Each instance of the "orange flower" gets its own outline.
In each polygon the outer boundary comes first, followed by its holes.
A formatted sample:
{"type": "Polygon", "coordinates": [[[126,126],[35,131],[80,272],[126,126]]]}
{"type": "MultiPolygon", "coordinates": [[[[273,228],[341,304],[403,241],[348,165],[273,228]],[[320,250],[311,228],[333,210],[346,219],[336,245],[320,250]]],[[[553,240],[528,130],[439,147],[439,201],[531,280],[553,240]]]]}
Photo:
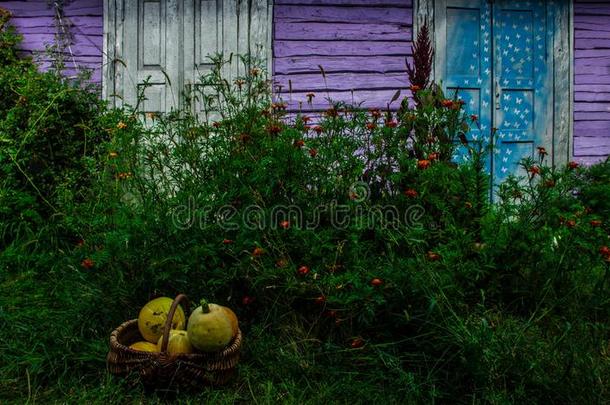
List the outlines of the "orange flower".
{"type": "Polygon", "coordinates": [[[318,152],[317,151],[315,148],[310,148],[309,153],[312,158],[316,157],[318,152]]]}
{"type": "Polygon", "coordinates": [[[573,228],[577,225],[576,224],[575,220],[571,219],[566,221],[565,220],[565,225],[569,228],[573,228]]]}
{"type": "Polygon", "coordinates": [[[263,255],[264,253],[264,249],[260,247],[257,247],[253,250],[252,255],[254,257],[259,257],[263,255]]]}
{"type": "Polygon", "coordinates": [[[411,91],[412,92],[414,93],[421,90],[421,87],[417,85],[411,85],[409,88],[411,91]]]}
{"type": "Polygon", "coordinates": [[[430,165],[431,164],[430,160],[419,160],[417,163],[417,167],[420,169],[427,169],[430,165]]]}
{"type": "Polygon", "coordinates": [[[433,261],[437,261],[441,259],[441,258],[440,254],[437,253],[432,251],[428,251],[430,252],[427,252],[427,256],[428,260],[433,261]]]}
{"type": "Polygon", "coordinates": [[[377,126],[376,124],[371,122],[366,124],[366,128],[371,131],[375,130],[377,126]]]}
{"type": "Polygon", "coordinates": [[[364,346],[364,340],[360,338],[356,338],[351,341],[350,346],[353,348],[360,348],[364,346]]]}
{"type": "Polygon", "coordinates": [[[256,77],[260,74],[260,69],[256,68],[252,68],[251,70],[250,68],[250,75],[256,77]]]}
{"type": "Polygon", "coordinates": [[[81,263],[81,266],[86,269],[90,269],[94,267],[95,264],[93,260],[89,258],[85,258],[81,263]]]}
{"type": "Polygon", "coordinates": [[[369,109],[369,111],[371,114],[373,118],[378,119],[380,116],[381,118],[381,111],[378,109],[369,109]]]}
{"type": "Polygon", "coordinates": [[[303,276],[307,275],[310,271],[309,267],[304,265],[298,268],[297,273],[302,276],[303,276]]]}
{"type": "Polygon", "coordinates": [[[571,161],[568,164],[568,168],[573,170],[574,169],[578,168],[579,166],[579,164],[577,162],[571,161]]]}
{"type": "Polygon", "coordinates": [[[430,153],[428,157],[428,160],[433,161],[438,159],[439,155],[438,153],[434,152],[432,153],[430,153]]]}
{"type": "Polygon", "coordinates": [[[303,140],[297,140],[294,142],[294,146],[298,148],[302,148],[305,144],[303,140]]]}
{"type": "Polygon", "coordinates": [[[454,104],[453,100],[447,99],[443,100],[442,99],[441,104],[442,106],[447,108],[451,108],[455,105],[454,104]]]}
{"type": "Polygon", "coordinates": [[[600,227],[602,225],[602,221],[600,220],[591,220],[590,223],[591,226],[594,227],[600,227]]]}
{"type": "Polygon", "coordinates": [[[382,280],[378,278],[375,278],[371,280],[370,284],[373,286],[380,286],[384,283],[383,282],[382,280]]]}
{"type": "Polygon", "coordinates": [[[223,244],[228,245],[228,244],[232,244],[234,241],[230,239],[224,239],[223,242],[223,244]]]}
{"type": "Polygon", "coordinates": [[[127,128],[127,124],[122,121],[121,121],[117,124],[117,128],[119,129],[123,129],[127,128]]]}
{"type": "Polygon", "coordinates": [[[418,196],[418,192],[416,190],[412,189],[408,189],[404,191],[405,196],[412,198],[413,198],[418,196]]]}
{"type": "Polygon", "coordinates": [[[540,174],[540,167],[537,166],[533,166],[529,168],[529,172],[533,174],[532,175],[540,174]]]}
{"type": "Polygon", "coordinates": [[[328,117],[336,117],[338,116],[338,112],[335,108],[331,108],[327,110],[326,109],[325,115],[328,117]]]}
{"type": "Polygon", "coordinates": [[[284,229],[288,229],[290,226],[290,222],[286,220],[280,222],[280,227],[284,229]]]}

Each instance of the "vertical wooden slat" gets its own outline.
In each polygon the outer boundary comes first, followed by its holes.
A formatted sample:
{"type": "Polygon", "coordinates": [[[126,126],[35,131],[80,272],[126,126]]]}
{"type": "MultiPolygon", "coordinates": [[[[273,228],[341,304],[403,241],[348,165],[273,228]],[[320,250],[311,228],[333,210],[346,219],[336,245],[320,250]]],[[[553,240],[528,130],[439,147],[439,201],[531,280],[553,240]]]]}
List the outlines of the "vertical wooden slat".
{"type": "Polygon", "coordinates": [[[226,66],[225,73],[225,78],[230,81],[233,81],[235,77],[239,74],[238,69],[237,55],[238,53],[238,26],[239,22],[238,15],[238,0],[223,0],[222,17],[222,51],[226,59],[232,56],[232,63],[226,66]]]}
{"type": "Polygon", "coordinates": [[[569,9],[569,5],[562,1],[557,1],[555,5],[554,23],[555,27],[553,52],[555,61],[554,72],[554,110],[555,118],[554,122],[553,153],[553,163],[556,167],[565,165],[570,157],[570,134],[571,110],[572,100],[570,96],[571,81],[567,79],[571,77],[570,68],[570,31],[565,28],[570,26],[569,9]]]}

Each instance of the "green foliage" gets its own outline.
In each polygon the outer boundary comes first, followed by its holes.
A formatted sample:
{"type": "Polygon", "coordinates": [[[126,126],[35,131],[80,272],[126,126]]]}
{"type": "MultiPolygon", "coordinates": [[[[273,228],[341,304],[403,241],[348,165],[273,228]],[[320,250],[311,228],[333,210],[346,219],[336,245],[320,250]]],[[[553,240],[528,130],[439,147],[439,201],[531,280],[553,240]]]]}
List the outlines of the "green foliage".
{"type": "Polygon", "coordinates": [[[538,403],[602,403],[608,394],[609,280],[610,249],[605,247],[609,229],[607,163],[590,168],[546,166],[542,149],[538,161],[523,161],[527,178],[511,178],[495,192],[497,203],[490,204],[489,180],[484,172],[485,148],[464,142],[468,124],[457,99],[447,101],[437,87],[420,89],[416,108],[404,102],[399,112],[371,110],[332,102],[319,118],[305,112],[286,114],[283,100],[272,100],[264,75],[254,59],[241,58],[228,61],[216,56],[214,66],[192,93],[185,94],[184,108],[164,115],[129,109],[105,111],[90,94],[48,78],[19,85],[38,106],[28,115],[23,106],[12,106],[0,118],[17,129],[8,146],[24,138],[21,167],[31,180],[21,178],[5,149],[2,167],[11,179],[0,186],[0,199],[18,192],[25,196],[0,215],[2,230],[16,226],[15,215],[39,217],[27,233],[12,231],[0,256],[0,379],[0,397],[50,401],[70,395],[85,402],[165,401],[165,393],[145,394],[133,378],[126,381],[104,377],[104,359],[109,331],[125,319],[134,318],[142,304],[154,296],[186,293],[195,301],[202,297],[235,309],[246,337],[245,351],[236,383],[222,390],[205,389],[202,394],[178,394],[182,401],[289,403],[384,402],[538,403]],[[46,142],[57,142],[70,158],[38,172],[29,163],[46,142]],[[65,105],[71,100],[88,128],[73,134],[82,122],[70,121],[71,129],[57,123],[72,119],[51,108],[39,115],[51,93],[65,105]],[[450,161],[459,141],[470,156],[469,163],[458,166],[450,161]],[[228,63],[237,63],[247,73],[229,81],[221,74],[228,63]],[[36,188],[43,188],[60,215],[46,213],[36,188]],[[13,116],[29,117],[25,127],[13,116]]]}

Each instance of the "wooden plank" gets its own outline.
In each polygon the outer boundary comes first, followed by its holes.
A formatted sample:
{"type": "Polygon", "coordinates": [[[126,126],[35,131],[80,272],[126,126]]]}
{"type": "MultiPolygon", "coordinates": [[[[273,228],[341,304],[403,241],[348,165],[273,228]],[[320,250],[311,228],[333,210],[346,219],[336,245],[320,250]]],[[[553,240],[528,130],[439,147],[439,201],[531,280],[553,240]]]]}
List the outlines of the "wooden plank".
{"type": "MultiPolygon", "coordinates": [[[[397,89],[389,90],[367,90],[335,92],[321,92],[315,93],[315,97],[311,105],[308,105],[306,93],[281,94],[281,98],[287,102],[290,111],[322,111],[329,108],[332,104],[327,100],[339,101],[354,105],[359,104],[364,108],[385,108],[396,92],[397,89]]],[[[407,89],[402,89],[403,97],[393,103],[392,108],[398,108],[400,101],[408,92],[407,89]]]]}
{"type": "Polygon", "coordinates": [[[578,136],[574,138],[575,149],[577,152],[574,156],[606,156],[610,154],[610,125],[607,131],[606,136],[586,137],[578,136]]]}
{"type": "Polygon", "coordinates": [[[409,84],[407,75],[402,73],[375,74],[357,72],[355,73],[327,73],[325,79],[319,71],[318,73],[275,76],[274,83],[280,85],[287,90],[289,86],[288,81],[292,80],[292,89],[296,92],[321,91],[325,90],[334,91],[340,91],[376,89],[390,89],[407,88],[409,84]]]}
{"type": "Polygon", "coordinates": [[[368,41],[274,41],[275,53],[275,57],[312,56],[361,56],[366,55],[370,56],[387,55],[402,55],[406,56],[411,54],[411,42],[403,41],[405,42],[391,41],[386,42],[368,41]]]}
{"type": "Polygon", "coordinates": [[[572,112],[572,102],[566,102],[563,100],[571,100],[572,87],[571,81],[566,79],[570,77],[572,54],[572,49],[570,43],[570,33],[565,28],[570,26],[569,5],[565,2],[560,3],[556,3],[552,22],[554,27],[553,38],[553,71],[554,79],[553,98],[552,103],[554,111],[552,143],[553,147],[553,151],[552,162],[555,167],[565,166],[571,156],[570,150],[572,142],[571,137],[571,130],[573,117],[572,112]]]}
{"type": "Polygon", "coordinates": [[[411,29],[409,25],[396,23],[390,24],[383,24],[379,23],[373,24],[364,23],[362,24],[340,23],[333,24],[323,23],[290,22],[277,25],[274,36],[276,40],[344,40],[369,41],[373,40],[384,41],[394,40],[401,41],[411,41],[411,29]]]}
{"type": "Polygon", "coordinates": [[[308,5],[331,6],[346,6],[369,5],[373,5],[377,7],[389,6],[392,7],[411,7],[413,1],[409,0],[275,0],[275,5],[308,5]]]}
{"type": "Polygon", "coordinates": [[[294,6],[290,5],[282,6],[275,5],[275,22],[304,22],[349,23],[355,24],[370,23],[398,23],[412,25],[412,13],[410,8],[382,7],[366,7],[362,6],[348,7],[343,7],[333,6],[323,7],[302,5],[294,6]]]}
{"type": "Polygon", "coordinates": [[[406,72],[405,56],[399,55],[397,56],[377,56],[373,58],[362,56],[314,56],[292,57],[281,57],[275,58],[275,74],[292,74],[318,72],[321,65],[327,73],[346,72],[379,73],[406,72]]]}

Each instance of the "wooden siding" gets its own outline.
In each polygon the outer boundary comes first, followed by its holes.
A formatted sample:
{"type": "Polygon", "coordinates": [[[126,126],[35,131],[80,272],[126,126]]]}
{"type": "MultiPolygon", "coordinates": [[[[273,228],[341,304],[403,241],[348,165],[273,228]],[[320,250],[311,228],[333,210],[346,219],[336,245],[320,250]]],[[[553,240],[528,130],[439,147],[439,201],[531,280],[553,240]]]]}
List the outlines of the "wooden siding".
{"type": "MultiPolygon", "coordinates": [[[[69,23],[68,31],[73,39],[70,45],[71,50],[66,50],[65,60],[66,66],[66,74],[71,75],[76,72],[75,67],[92,69],[92,81],[97,83],[101,82],[101,75],[103,44],[103,0],[75,0],[65,1],[64,12],[64,22],[69,23]]],[[[46,46],[53,45],[57,31],[55,10],[48,0],[26,0],[24,1],[0,1],[0,7],[8,10],[13,14],[12,23],[24,37],[20,49],[26,54],[34,55],[44,69],[49,66],[49,57],[45,53],[46,46]]]]}
{"type": "Polygon", "coordinates": [[[279,93],[293,111],[298,109],[319,111],[329,107],[326,98],[351,103],[363,102],[366,107],[385,107],[398,88],[407,95],[408,80],[405,69],[405,59],[411,52],[413,12],[411,0],[275,0],[274,5],[273,62],[274,79],[279,93]],[[316,95],[312,105],[307,105],[306,94],[312,90],[316,95]],[[320,65],[324,70],[326,78],[322,75],[320,65]]]}
{"type": "Polygon", "coordinates": [[[574,155],[576,159],[584,163],[593,163],[603,159],[610,154],[610,3],[606,0],[575,0],[574,9],[574,123],[574,155]]]}

